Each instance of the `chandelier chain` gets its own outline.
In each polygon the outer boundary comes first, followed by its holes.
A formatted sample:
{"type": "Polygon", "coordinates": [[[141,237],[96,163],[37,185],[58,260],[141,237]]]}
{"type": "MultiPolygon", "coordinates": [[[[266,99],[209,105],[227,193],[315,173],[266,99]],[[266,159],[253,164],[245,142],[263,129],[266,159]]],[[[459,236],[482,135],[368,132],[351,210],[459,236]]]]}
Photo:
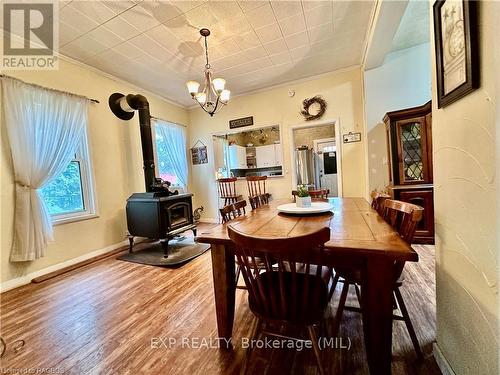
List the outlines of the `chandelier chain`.
{"type": "Polygon", "coordinates": [[[210,67],[209,61],[208,50],[207,38],[205,35],[204,39],[205,37],[205,44],[206,60],[206,68],[209,69],[210,67]]]}

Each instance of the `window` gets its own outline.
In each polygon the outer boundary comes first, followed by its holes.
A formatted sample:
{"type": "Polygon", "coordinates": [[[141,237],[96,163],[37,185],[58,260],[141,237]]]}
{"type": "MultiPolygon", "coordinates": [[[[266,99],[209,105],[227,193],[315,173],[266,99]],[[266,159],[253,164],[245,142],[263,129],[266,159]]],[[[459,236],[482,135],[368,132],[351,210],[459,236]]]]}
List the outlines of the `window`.
{"type": "Polygon", "coordinates": [[[155,119],[153,128],[155,143],[154,141],[156,172],[157,176],[171,183],[173,187],[180,188],[186,188],[187,184],[188,173],[185,129],[183,126],[171,123],[163,120],[155,119]]]}
{"type": "Polygon", "coordinates": [[[40,189],[41,194],[51,216],[54,224],[79,220],[94,217],[96,212],[91,173],[91,167],[89,158],[87,137],[86,133],[72,159],[65,170],[55,179],[47,185],[40,189]]]}

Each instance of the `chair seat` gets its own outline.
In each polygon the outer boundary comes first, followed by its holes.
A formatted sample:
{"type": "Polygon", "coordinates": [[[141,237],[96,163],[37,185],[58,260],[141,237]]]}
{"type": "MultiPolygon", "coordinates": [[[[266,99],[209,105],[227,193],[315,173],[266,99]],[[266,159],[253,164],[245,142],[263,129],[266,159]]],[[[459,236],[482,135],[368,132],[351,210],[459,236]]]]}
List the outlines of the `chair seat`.
{"type": "Polygon", "coordinates": [[[251,294],[249,294],[249,305],[252,312],[261,319],[270,320],[295,324],[306,325],[318,324],[323,318],[326,307],[328,303],[328,291],[326,283],[322,280],[317,278],[313,275],[297,272],[295,275],[295,286],[294,283],[292,272],[283,272],[283,279],[284,293],[281,293],[280,287],[279,272],[266,272],[260,273],[259,277],[262,287],[258,287],[258,278],[252,281],[251,286],[257,291],[261,290],[266,291],[265,299],[269,302],[265,306],[261,306],[252,300],[251,294]],[[308,296],[307,300],[302,300],[304,295],[308,296]]]}

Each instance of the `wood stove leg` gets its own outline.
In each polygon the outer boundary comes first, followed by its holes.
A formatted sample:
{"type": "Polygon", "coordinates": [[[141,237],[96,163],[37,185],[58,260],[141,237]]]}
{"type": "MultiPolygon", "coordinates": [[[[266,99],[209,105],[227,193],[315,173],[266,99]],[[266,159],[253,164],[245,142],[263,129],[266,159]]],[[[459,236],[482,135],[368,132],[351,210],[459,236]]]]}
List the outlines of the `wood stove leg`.
{"type": "Polygon", "coordinates": [[[193,228],[192,231],[194,236],[196,237],[197,233],[197,228],[193,228]]]}
{"type": "Polygon", "coordinates": [[[133,252],[134,240],[134,236],[130,235],[128,235],[129,245],[129,253],[132,253],[133,252]]]}
{"type": "Polygon", "coordinates": [[[164,258],[168,258],[168,248],[169,238],[164,239],[160,240],[161,245],[164,253],[164,258]]]}

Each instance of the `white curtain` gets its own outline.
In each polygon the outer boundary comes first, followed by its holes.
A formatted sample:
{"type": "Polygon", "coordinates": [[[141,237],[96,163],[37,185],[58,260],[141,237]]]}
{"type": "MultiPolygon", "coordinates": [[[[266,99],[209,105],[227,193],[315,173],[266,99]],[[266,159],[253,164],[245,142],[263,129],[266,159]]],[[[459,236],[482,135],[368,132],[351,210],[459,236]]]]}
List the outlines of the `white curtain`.
{"type": "Polygon", "coordinates": [[[42,257],[47,244],[53,237],[51,218],[39,190],[63,172],[73,157],[87,124],[88,99],[74,95],[31,85],[10,77],[2,77],[3,105],[8,139],[11,151],[16,184],[14,238],[10,261],[29,261],[42,257]]]}
{"type": "Polygon", "coordinates": [[[178,184],[185,188],[187,187],[188,181],[188,171],[186,141],[186,137],[185,128],[159,119],[155,119],[155,132],[162,138],[165,143],[167,156],[173,168],[178,180],[178,184]]]}

